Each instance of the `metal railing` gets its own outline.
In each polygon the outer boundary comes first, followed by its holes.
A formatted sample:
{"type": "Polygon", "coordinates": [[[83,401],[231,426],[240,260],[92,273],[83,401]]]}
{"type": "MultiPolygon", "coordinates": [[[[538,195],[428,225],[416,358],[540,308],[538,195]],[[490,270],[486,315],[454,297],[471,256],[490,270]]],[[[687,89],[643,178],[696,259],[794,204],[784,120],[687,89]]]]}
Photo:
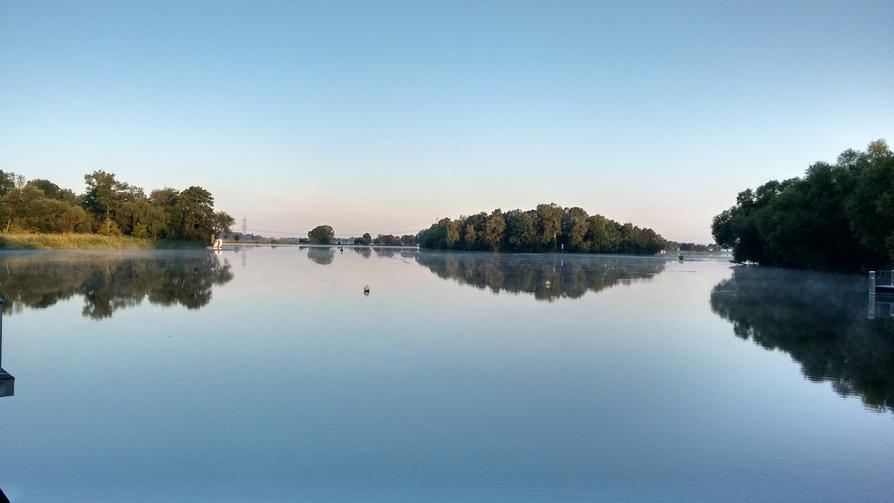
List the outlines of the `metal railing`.
{"type": "Polygon", "coordinates": [[[894,271],[890,270],[884,270],[880,271],[869,271],[870,289],[874,291],[877,288],[894,288],[894,271]]]}

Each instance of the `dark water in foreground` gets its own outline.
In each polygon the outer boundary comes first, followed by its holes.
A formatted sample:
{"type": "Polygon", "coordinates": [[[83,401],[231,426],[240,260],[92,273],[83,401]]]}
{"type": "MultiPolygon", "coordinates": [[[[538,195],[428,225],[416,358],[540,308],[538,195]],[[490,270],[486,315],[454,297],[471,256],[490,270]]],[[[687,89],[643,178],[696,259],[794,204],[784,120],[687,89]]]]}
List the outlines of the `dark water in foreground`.
{"type": "Polygon", "coordinates": [[[885,316],[891,306],[869,304],[864,277],[729,266],[723,258],[679,262],[656,258],[466,254],[283,248],[211,252],[0,252],[0,295],[8,300],[3,321],[2,368],[16,378],[14,388],[1,385],[0,418],[0,487],[14,501],[642,501],[890,501],[894,494],[894,320],[885,316]]]}

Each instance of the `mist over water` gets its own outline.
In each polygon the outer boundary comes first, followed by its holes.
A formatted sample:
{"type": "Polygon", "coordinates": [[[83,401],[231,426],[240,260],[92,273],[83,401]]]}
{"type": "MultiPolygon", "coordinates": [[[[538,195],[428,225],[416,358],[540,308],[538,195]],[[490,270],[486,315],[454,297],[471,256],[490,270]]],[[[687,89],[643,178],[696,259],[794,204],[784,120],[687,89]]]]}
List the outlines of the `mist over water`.
{"type": "Polygon", "coordinates": [[[868,296],[868,282],[861,276],[755,267],[739,267],[734,270],[732,277],[719,283],[711,292],[711,307],[719,316],[732,322],[735,335],[755,343],[766,349],[786,351],[800,365],[804,376],[813,381],[830,381],[836,392],[844,396],[859,396],[870,410],[894,412],[894,318],[870,319],[868,313],[877,299],[868,296]]]}
{"type": "Polygon", "coordinates": [[[15,378],[14,394],[0,398],[0,487],[11,498],[26,501],[216,500],[487,501],[502,500],[877,501],[894,492],[894,318],[872,318],[864,277],[733,266],[722,256],[679,261],[670,258],[568,255],[503,255],[341,247],[238,247],[222,251],[58,252],[0,252],[0,293],[6,300],[0,365],[15,378]]]}

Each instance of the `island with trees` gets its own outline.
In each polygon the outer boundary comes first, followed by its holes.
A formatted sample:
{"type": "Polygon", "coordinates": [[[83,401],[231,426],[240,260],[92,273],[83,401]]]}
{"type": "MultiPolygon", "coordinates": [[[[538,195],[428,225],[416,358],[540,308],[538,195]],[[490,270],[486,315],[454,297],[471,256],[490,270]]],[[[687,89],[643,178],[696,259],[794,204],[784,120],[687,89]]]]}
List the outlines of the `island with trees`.
{"type": "Polygon", "coordinates": [[[865,151],[847,150],[840,155],[835,163],[817,162],[808,168],[804,177],[778,181],[772,180],[753,190],[749,189],[739,193],[735,205],[713,218],[712,231],[718,245],[732,248],[735,261],[753,262],[765,265],[825,270],[851,271],[890,267],[894,261],[894,156],[884,140],[878,140],[869,144],[865,151]]]}
{"type": "Polygon", "coordinates": [[[154,190],[147,196],[143,189],[117,179],[115,174],[102,171],[95,171],[84,176],[86,186],[84,194],[75,194],[72,190],[63,188],[48,180],[39,179],[27,180],[21,175],[0,171],[0,247],[4,248],[147,247],[205,246],[213,236],[229,230],[235,220],[226,213],[214,210],[214,198],[210,192],[196,185],[183,190],[168,188],[154,190]]]}
{"type": "Polygon", "coordinates": [[[476,251],[531,252],[554,252],[561,251],[583,253],[655,254],[664,249],[666,244],[665,239],[650,228],[641,228],[630,223],[621,224],[601,215],[590,215],[580,207],[564,208],[554,204],[540,204],[534,209],[525,211],[517,209],[506,212],[497,209],[488,214],[484,212],[456,219],[444,218],[419,233],[415,239],[422,248],[476,251]]]}

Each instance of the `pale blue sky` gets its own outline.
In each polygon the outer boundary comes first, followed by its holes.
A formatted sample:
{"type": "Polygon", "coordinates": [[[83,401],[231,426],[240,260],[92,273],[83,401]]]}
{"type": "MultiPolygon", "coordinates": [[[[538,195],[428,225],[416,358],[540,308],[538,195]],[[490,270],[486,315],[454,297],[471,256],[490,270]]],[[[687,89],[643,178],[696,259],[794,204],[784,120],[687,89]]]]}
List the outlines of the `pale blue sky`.
{"type": "Polygon", "coordinates": [[[217,206],[238,218],[247,213],[250,229],[302,232],[319,223],[333,224],[338,235],[415,232],[440,217],[553,202],[652,227],[669,239],[708,242],[711,216],[731,205],[737,192],[770,179],[797,176],[815,160],[833,160],[840,151],[880,138],[894,139],[894,2],[408,2],[53,2],[0,0],[0,169],[48,179],[81,192],[84,173],[101,168],[143,187],[203,185],[216,195],[217,206]]]}

